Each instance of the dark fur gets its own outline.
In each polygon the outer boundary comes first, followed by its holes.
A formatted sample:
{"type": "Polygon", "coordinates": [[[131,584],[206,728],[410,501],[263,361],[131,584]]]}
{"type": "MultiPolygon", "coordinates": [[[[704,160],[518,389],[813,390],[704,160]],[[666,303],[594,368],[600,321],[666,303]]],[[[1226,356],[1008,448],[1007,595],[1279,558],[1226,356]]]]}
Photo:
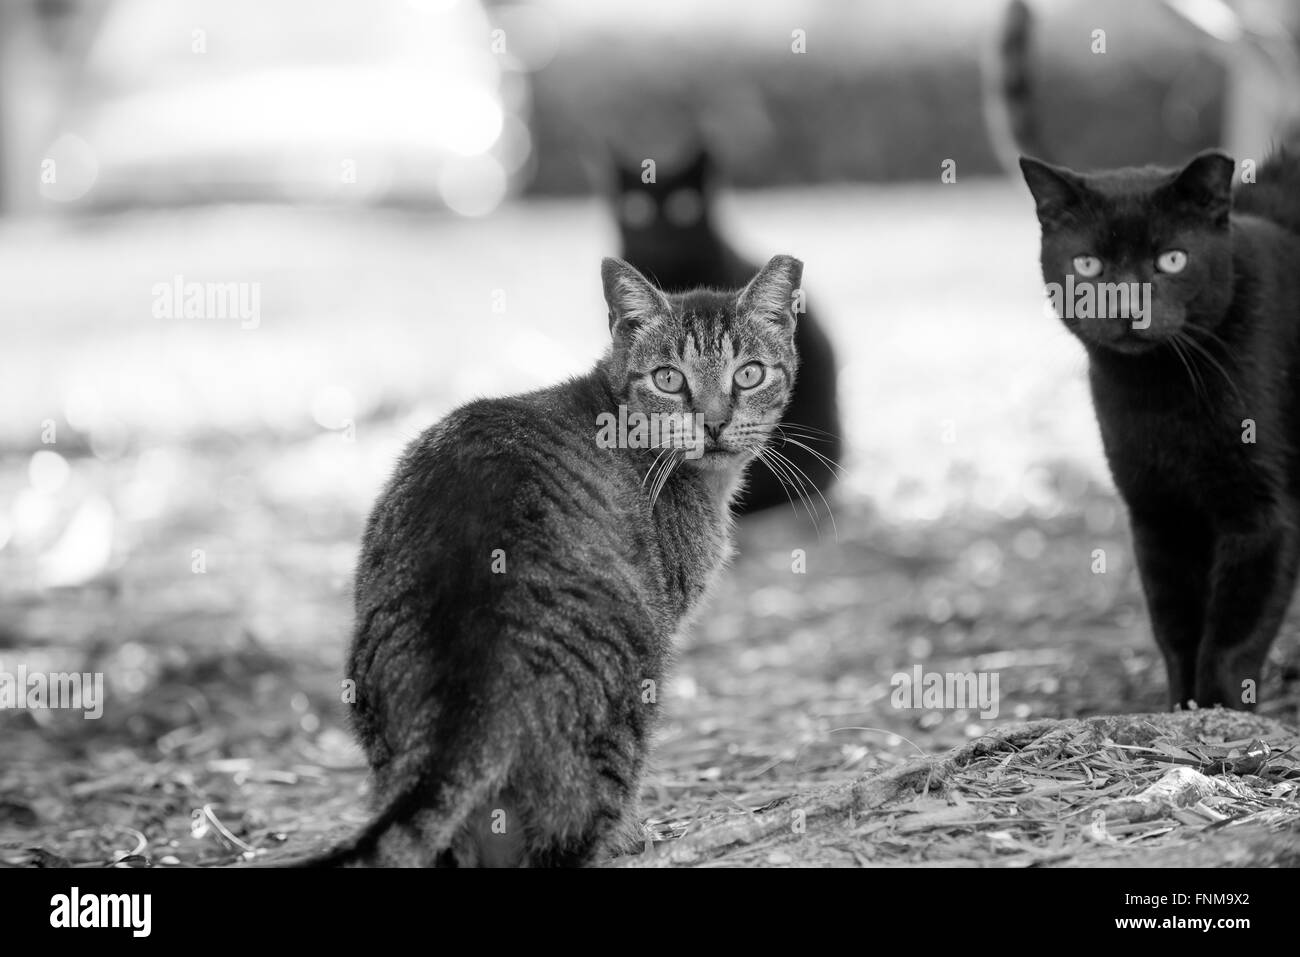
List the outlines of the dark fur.
{"type": "MultiPolygon", "coordinates": [[[[656,168],[656,183],[643,183],[641,167],[618,164],[614,206],[618,221],[622,257],[667,291],[680,292],[700,288],[735,289],[747,282],[759,268],[736,253],[716,229],[714,213],[717,173],[708,151],[700,150],[679,169],[656,168]]],[[[791,425],[791,435],[834,463],[840,463],[843,450],[837,390],[836,356],[831,341],[810,310],[800,316],[795,342],[800,358],[800,378],[783,420],[791,425]]],[[[790,503],[780,478],[767,469],[753,469],[736,509],[743,514],[790,503]]],[[[834,470],[809,451],[776,438],[774,443],[824,496],[837,478],[834,470]]],[[[809,489],[813,504],[821,500],[809,489]]]]}
{"type": "Polygon", "coordinates": [[[985,83],[983,102],[992,145],[1005,166],[1009,169],[1020,151],[1045,159],[1053,159],[1043,139],[1036,99],[1036,78],[1034,74],[1033,49],[1035,26],[1034,17],[1026,0],[1010,0],[1003,13],[992,50],[986,55],[982,73],[985,83]]]}
{"type": "Polygon", "coordinates": [[[1023,158],[1022,169],[1035,198],[1043,234],[1041,266],[1045,280],[1062,284],[1075,256],[1091,253],[1107,263],[1099,282],[1130,278],[1155,284],[1151,328],[1138,332],[1121,320],[1066,320],[1088,352],[1093,401],[1112,475],[1129,511],[1139,568],[1157,641],[1165,657],[1171,705],[1252,707],[1244,682],[1257,682],[1291,597],[1300,558],[1300,192],[1300,165],[1293,156],[1277,155],[1258,171],[1258,183],[1233,185],[1234,163],[1223,154],[1207,153],[1178,170],[1149,168],[1117,170],[1084,175],[1023,158]],[[1175,276],[1155,273],[1155,258],[1170,247],[1188,251],[1187,267],[1175,276]],[[1256,422],[1256,443],[1243,443],[1245,419],[1256,422]]]}
{"type": "Polygon", "coordinates": [[[764,446],[763,422],[775,422],[786,402],[797,364],[788,300],[802,273],[798,261],[777,256],[742,293],[700,292],[666,298],[626,264],[607,259],[603,273],[610,310],[611,349],[591,373],[563,384],[518,397],[477,401],[460,408],[411,444],[369,517],[356,579],[356,625],[347,674],[356,682],[355,725],[373,769],[377,817],[360,835],[311,864],[378,863],[412,865],[584,865],[626,846],[637,835],[636,806],[642,772],[674,636],[701,600],[730,552],[730,504],[748,461],[764,446]],[[684,409],[703,413],[709,453],[666,472],[657,501],[646,478],[658,451],[597,447],[597,418],[623,404],[631,410],[684,409]],[[731,365],[757,358],[773,369],[763,385],[737,394],[731,365]],[[653,371],[668,364],[687,371],[691,388],[669,396],[653,386],[653,371]],[[496,549],[504,550],[505,573],[492,571],[496,549]]]}

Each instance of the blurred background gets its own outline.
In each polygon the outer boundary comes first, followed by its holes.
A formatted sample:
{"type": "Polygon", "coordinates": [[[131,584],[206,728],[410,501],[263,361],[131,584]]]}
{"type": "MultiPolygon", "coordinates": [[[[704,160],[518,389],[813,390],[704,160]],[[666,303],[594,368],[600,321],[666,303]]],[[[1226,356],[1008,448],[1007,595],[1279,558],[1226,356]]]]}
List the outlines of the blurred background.
{"type": "MultiPolygon", "coordinates": [[[[720,801],[755,805],[790,782],[872,769],[967,739],[989,725],[973,713],[893,710],[889,676],[911,668],[1000,671],[1003,720],[1164,707],[1164,677],[1132,571],[1125,521],[1100,455],[1078,347],[1043,308],[1033,203],[1009,167],[1021,149],[1078,167],[1179,161],[1211,145],[1256,158],[1293,133],[1300,96],[1295,5],[1258,0],[798,2],[339,0],[0,0],[0,670],[103,671],[109,699],[99,722],[60,712],[0,713],[0,854],[36,843],[85,861],[120,851],[159,828],[177,860],[212,861],[239,850],[220,831],[185,826],[196,802],[218,808],[227,832],[249,845],[346,819],[365,781],[337,690],[350,624],[350,579],[363,518],[403,444],[466,399],[524,391],[588,369],[607,343],[597,263],[619,249],[611,198],[617,157],[671,166],[705,143],[723,174],[715,226],[740,252],[759,263],[779,251],[801,256],[814,308],[838,347],[846,439],[845,476],[816,526],[792,509],[745,521],[739,559],[686,645],[671,693],[647,811],[666,836],[720,801]],[[230,285],[245,310],[191,316],[172,296],[191,283],[230,285]],[[807,575],[790,573],[795,548],[808,552],[807,575]]],[[[1276,645],[1266,709],[1294,719],[1300,699],[1294,619],[1276,645]]]]}

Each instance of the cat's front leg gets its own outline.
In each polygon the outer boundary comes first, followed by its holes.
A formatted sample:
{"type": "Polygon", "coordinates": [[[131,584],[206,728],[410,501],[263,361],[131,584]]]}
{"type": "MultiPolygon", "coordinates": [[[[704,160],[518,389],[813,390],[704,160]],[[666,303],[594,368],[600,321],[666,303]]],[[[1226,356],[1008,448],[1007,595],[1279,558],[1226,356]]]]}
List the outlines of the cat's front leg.
{"type": "Polygon", "coordinates": [[[1200,707],[1218,704],[1235,709],[1254,710],[1264,660],[1288,607],[1300,557],[1300,534],[1291,522],[1279,521],[1248,530],[1223,533],[1216,540],[1214,565],[1206,628],[1197,659],[1194,698],[1200,707]]]}
{"type": "Polygon", "coordinates": [[[1212,539],[1203,519],[1199,519],[1190,511],[1148,507],[1131,509],[1130,516],[1138,567],[1156,641],[1163,654],[1167,670],[1169,705],[1171,709],[1188,704],[1195,687],[1197,654],[1203,630],[1212,555],[1212,539]]]}

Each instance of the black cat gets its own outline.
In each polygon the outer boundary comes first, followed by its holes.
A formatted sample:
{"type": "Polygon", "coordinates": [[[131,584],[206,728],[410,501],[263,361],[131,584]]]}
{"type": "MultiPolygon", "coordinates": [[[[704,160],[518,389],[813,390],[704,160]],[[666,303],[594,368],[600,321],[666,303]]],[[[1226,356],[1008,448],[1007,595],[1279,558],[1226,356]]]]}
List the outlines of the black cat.
{"type": "MultiPolygon", "coordinates": [[[[737,254],[715,228],[713,210],[717,176],[710,155],[701,148],[687,163],[674,170],[655,169],[655,182],[646,184],[642,167],[618,163],[615,202],[621,242],[621,257],[669,292],[682,292],[698,288],[730,289],[745,284],[758,268],[737,254]]],[[[773,438],[773,445],[812,483],[806,494],[818,506],[837,476],[834,467],[842,453],[835,353],[829,338],[809,311],[799,317],[795,343],[801,362],[793,397],[782,420],[782,437],[773,438]]],[[[746,489],[737,501],[736,512],[748,513],[791,502],[786,489],[770,468],[751,469],[746,489]]]]}
{"type": "Polygon", "coordinates": [[[1036,202],[1042,233],[1041,266],[1064,323],[1085,344],[1095,411],[1113,478],[1128,507],[1139,569],[1157,641],[1165,657],[1171,704],[1252,708],[1264,660],[1287,609],[1300,562],[1300,159],[1280,153],[1233,188],[1235,163],[1222,153],[1208,152],[1179,169],[1125,169],[1083,174],[1022,157],[1021,168],[1036,202]]]}

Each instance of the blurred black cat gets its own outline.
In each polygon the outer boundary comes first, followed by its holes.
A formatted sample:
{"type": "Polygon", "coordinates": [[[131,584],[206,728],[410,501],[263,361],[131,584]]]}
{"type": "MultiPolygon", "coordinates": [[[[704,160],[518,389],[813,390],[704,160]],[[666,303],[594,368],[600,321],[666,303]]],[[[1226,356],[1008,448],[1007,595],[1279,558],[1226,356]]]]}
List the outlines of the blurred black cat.
{"type": "Polygon", "coordinates": [[[1114,481],[1128,507],[1139,568],[1157,642],[1165,656],[1171,705],[1254,707],[1261,670],[1289,603],[1300,563],[1300,158],[1281,153],[1233,188],[1235,163],[1225,154],[1207,151],[1180,169],[1147,167],[1082,174],[1027,158],[1020,160],[1042,227],[1041,268],[1060,317],[1087,349],[1092,399],[1114,481]]]}
{"type": "MultiPolygon", "coordinates": [[[[698,288],[728,289],[742,286],[759,268],[737,254],[715,228],[713,212],[717,175],[709,153],[701,148],[683,166],[668,170],[655,168],[653,183],[642,167],[618,162],[615,203],[621,243],[621,257],[669,292],[682,292],[698,288]]],[[[806,493],[814,510],[834,482],[842,450],[835,353],[830,340],[809,310],[800,315],[795,344],[800,356],[800,374],[774,444],[801,473],[789,477],[811,483],[806,493]]],[[[789,502],[791,498],[779,478],[768,469],[754,469],[735,507],[742,515],[789,502]]]]}

